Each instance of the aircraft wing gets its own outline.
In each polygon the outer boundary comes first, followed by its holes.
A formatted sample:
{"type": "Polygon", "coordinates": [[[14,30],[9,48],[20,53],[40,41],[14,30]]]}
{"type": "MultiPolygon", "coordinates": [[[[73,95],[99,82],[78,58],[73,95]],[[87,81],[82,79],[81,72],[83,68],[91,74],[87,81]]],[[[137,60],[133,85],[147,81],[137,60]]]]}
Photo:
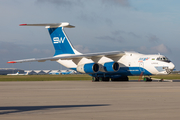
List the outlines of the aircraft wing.
{"type": "Polygon", "coordinates": [[[6,62],[8,63],[17,63],[28,62],[32,62],[36,61],[40,62],[44,62],[48,60],[52,61],[56,61],[60,59],[63,60],[68,60],[79,59],[84,58],[91,59],[95,62],[97,62],[100,58],[105,57],[109,58],[115,61],[119,60],[124,54],[125,56],[125,53],[123,52],[118,51],[114,51],[112,52],[108,52],[92,53],[87,54],[75,55],[75,54],[63,56],[52,57],[42,58],[34,58],[28,59],[16,60],[6,62]]]}

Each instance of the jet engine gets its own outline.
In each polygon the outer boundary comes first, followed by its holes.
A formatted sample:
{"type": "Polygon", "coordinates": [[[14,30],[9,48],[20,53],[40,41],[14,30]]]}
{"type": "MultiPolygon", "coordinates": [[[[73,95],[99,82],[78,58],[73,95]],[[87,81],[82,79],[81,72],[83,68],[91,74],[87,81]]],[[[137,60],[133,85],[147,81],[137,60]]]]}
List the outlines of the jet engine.
{"type": "Polygon", "coordinates": [[[95,63],[89,63],[87,64],[78,65],[77,67],[77,71],[83,73],[97,73],[99,70],[99,64],[95,63]]]}
{"type": "Polygon", "coordinates": [[[107,72],[117,72],[120,68],[120,66],[118,62],[107,62],[109,63],[104,63],[104,70],[107,72]]]}

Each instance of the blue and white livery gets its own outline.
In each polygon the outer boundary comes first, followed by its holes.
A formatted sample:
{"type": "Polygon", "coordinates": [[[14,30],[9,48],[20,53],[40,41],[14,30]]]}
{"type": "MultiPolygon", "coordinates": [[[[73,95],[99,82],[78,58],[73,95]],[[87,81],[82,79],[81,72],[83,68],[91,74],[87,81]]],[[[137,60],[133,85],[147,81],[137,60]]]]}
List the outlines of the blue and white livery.
{"type": "Polygon", "coordinates": [[[124,81],[129,80],[127,76],[131,76],[148,75],[146,76],[162,74],[165,75],[171,73],[175,66],[174,65],[168,58],[162,55],[157,54],[153,55],[148,55],[142,54],[135,52],[128,52],[126,51],[122,52],[118,51],[108,52],[95,53],[83,54],[79,52],[75,49],[74,48],[71,43],[64,31],[64,28],[74,28],[74,26],[73,26],[68,23],[58,23],[56,24],[20,24],[20,26],[44,26],[48,29],[52,42],[53,46],[54,44],[55,53],[53,57],[34,59],[36,58],[30,59],[25,59],[21,60],[9,61],[6,63],[13,63],[32,62],[34,61],[43,62],[47,60],[54,61],[56,61],[66,67],[77,71],[81,73],[85,73],[90,75],[92,76],[94,81],[98,81],[100,80],[105,81],[109,81],[111,78],[111,81],[124,81]]]}

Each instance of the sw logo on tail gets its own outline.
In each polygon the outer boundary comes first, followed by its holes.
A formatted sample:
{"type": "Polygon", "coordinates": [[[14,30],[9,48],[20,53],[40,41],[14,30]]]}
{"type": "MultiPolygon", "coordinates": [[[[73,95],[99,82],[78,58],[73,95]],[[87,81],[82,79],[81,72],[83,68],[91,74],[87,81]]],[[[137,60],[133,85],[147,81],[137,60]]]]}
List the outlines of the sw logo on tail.
{"type": "MultiPolygon", "coordinates": [[[[142,54],[135,52],[128,52],[126,51],[122,52],[118,51],[108,52],[95,53],[83,54],[74,49],[70,41],[64,31],[64,28],[74,28],[74,26],[73,26],[68,23],[58,23],[56,24],[20,24],[20,26],[45,26],[48,30],[52,40],[53,46],[54,44],[55,53],[53,57],[34,59],[27,59],[11,61],[6,62],[9,63],[33,62],[34,61],[43,62],[47,60],[54,61],[56,61],[66,67],[75,70],[79,72],[84,73],[91,75],[94,81],[98,81],[100,80],[105,81],[109,81],[111,78],[111,81],[128,81],[128,76],[151,75],[166,74],[164,75],[171,73],[175,66],[174,65],[168,58],[162,55],[157,54],[151,55],[142,54]]],[[[150,80],[149,77],[148,80],[150,80]]]]}
{"type": "Polygon", "coordinates": [[[59,40],[59,37],[55,37],[53,38],[54,44],[60,43],[64,43],[65,37],[62,39],[62,36],[59,40]]]}

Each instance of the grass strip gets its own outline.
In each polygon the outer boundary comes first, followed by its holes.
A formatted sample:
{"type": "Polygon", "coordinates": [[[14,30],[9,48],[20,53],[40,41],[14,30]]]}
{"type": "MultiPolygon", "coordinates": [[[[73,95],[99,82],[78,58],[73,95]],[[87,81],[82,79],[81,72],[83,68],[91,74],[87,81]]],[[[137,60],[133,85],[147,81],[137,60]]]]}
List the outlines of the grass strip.
{"type": "MultiPolygon", "coordinates": [[[[14,76],[0,75],[0,81],[79,81],[92,80],[91,76],[85,74],[81,74],[79,75],[20,75],[14,76]]],[[[150,76],[153,78],[163,79],[176,80],[180,80],[180,74],[172,74],[168,75],[164,75],[150,76]]],[[[138,80],[139,78],[139,76],[129,76],[129,80],[138,80]]]]}
{"type": "Polygon", "coordinates": [[[88,75],[25,75],[21,76],[23,75],[12,76],[0,75],[0,81],[76,81],[87,80],[91,80],[91,77],[88,75]]]}

